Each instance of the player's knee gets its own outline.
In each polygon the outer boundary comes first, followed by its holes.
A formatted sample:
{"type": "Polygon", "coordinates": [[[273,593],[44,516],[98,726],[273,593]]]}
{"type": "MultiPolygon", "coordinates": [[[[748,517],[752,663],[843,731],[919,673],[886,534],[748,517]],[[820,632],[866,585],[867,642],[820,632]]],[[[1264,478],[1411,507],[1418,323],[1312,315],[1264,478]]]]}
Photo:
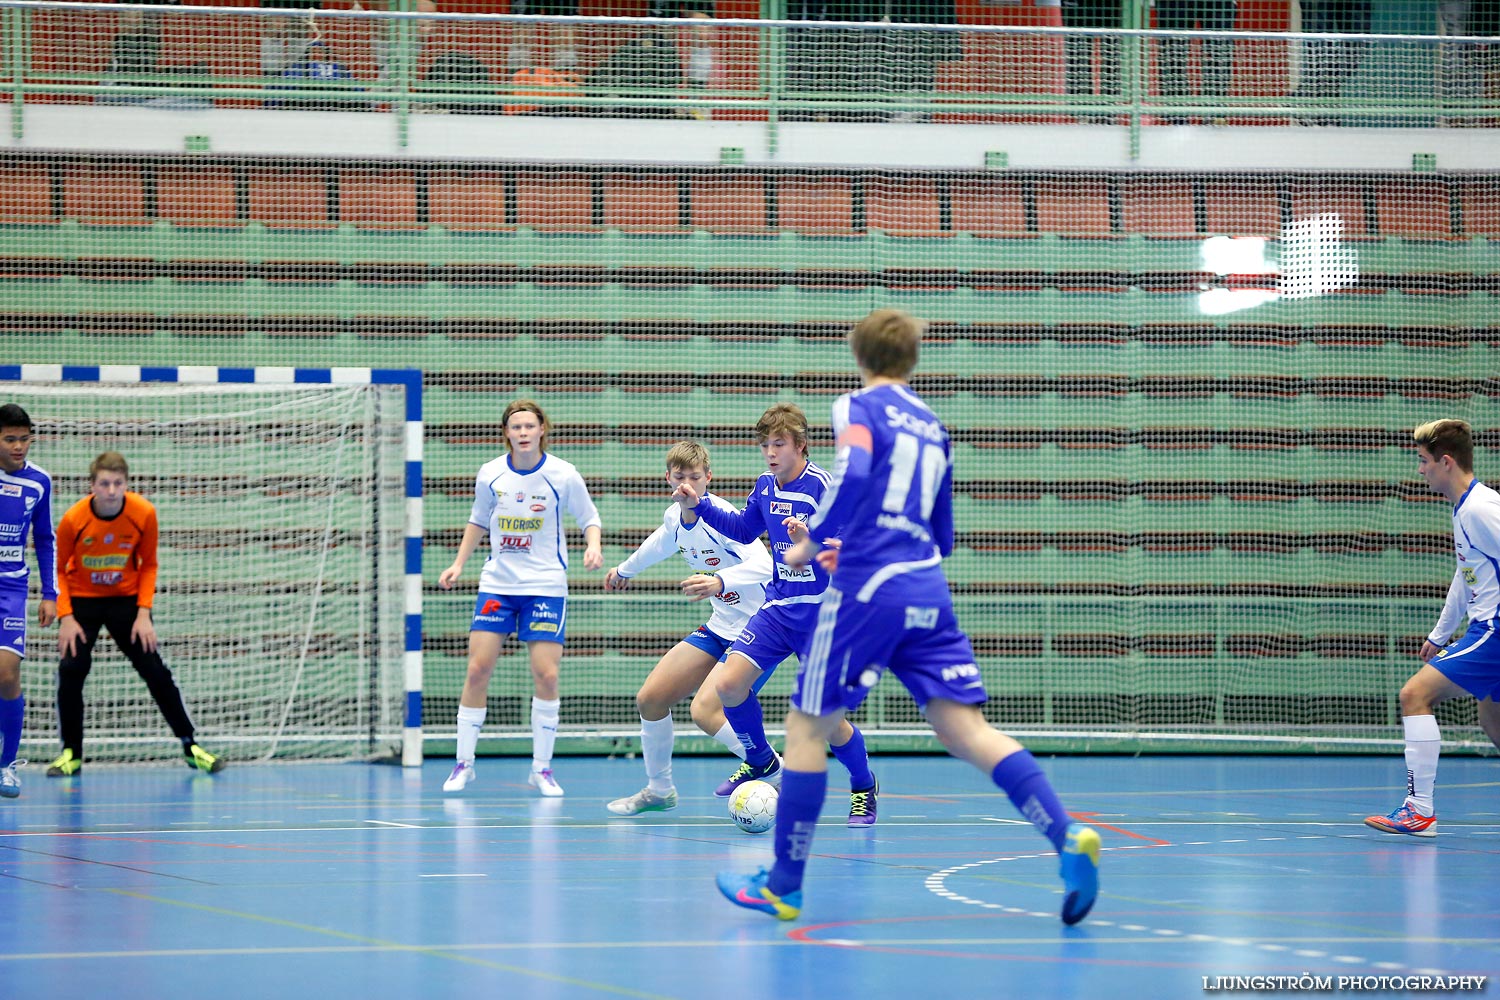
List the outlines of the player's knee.
{"type": "Polygon", "coordinates": [[[643,690],[636,697],[637,710],[641,718],[648,720],[659,720],[665,718],[670,711],[671,705],[663,703],[663,699],[650,692],[643,690]]]}
{"type": "Polygon", "coordinates": [[[1399,702],[1402,716],[1429,715],[1433,713],[1433,702],[1423,687],[1413,679],[1408,681],[1402,688],[1399,695],[1399,702]]]}

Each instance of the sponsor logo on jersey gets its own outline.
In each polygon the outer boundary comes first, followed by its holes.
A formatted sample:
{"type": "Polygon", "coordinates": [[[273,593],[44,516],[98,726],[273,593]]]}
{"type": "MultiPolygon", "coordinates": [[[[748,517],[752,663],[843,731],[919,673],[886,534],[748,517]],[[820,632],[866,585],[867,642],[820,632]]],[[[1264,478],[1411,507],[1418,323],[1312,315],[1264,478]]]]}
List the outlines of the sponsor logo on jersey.
{"type": "Polygon", "coordinates": [[[939,422],[923,420],[893,405],[886,405],[885,410],[888,425],[906,430],[935,442],[941,442],[943,438],[943,432],[939,422]]]}
{"type": "Polygon", "coordinates": [[[769,505],[770,513],[774,516],[791,516],[793,511],[791,502],[773,501],[769,505]]]}
{"type": "Polygon", "coordinates": [[[705,559],[706,566],[714,567],[720,565],[721,561],[718,557],[705,559]]]}
{"type": "Polygon", "coordinates": [[[5,618],[3,621],[3,628],[9,630],[24,629],[26,623],[24,618],[5,618]]]}
{"type": "Polygon", "coordinates": [[[526,495],[522,492],[517,492],[515,495],[515,502],[520,503],[525,501],[526,495]]]}
{"type": "Polygon", "coordinates": [[[504,532],[532,532],[540,530],[544,524],[544,519],[532,517],[516,517],[500,516],[495,519],[494,525],[495,529],[504,532]]]}
{"type": "Polygon", "coordinates": [[[529,551],[532,545],[532,537],[528,535],[524,536],[507,536],[499,537],[499,548],[503,551],[529,551]]]}
{"type": "Polygon", "coordinates": [[[547,509],[545,505],[546,504],[537,503],[530,505],[530,510],[534,512],[543,512],[547,509]]]}
{"type": "Polygon", "coordinates": [[[20,496],[22,493],[22,487],[17,484],[0,484],[0,496],[20,496]]]}
{"type": "Polygon", "coordinates": [[[905,629],[930,629],[935,627],[938,619],[938,608],[908,606],[905,610],[905,629]]]}
{"type": "Polygon", "coordinates": [[[479,616],[493,615],[504,607],[501,601],[493,599],[486,599],[479,612],[479,616]]]}
{"type": "Polygon", "coordinates": [[[978,677],[981,673],[975,664],[971,663],[942,668],[941,676],[944,681],[951,681],[963,678],[978,677]]]}
{"type": "Polygon", "coordinates": [[[1477,584],[1477,578],[1475,569],[1465,565],[1461,570],[1464,579],[1467,584],[1472,587],[1477,584]]]}
{"type": "Polygon", "coordinates": [[[531,499],[535,501],[544,501],[549,498],[545,495],[531,495],[531,499]]]}
{"type": "Polygon", "coordinates": [[[558,630],[558,625],[553,622],[534,622],[529,625],[529,630],[533,632],[541,632],[556,633],[558,630]]]}
{"type": "Polygon", "coordinates": [[[812,582],[817,578],[811,565],[805,566],[799,569],[795,569],[783,563],[778,563],[776,567],[778,578],[787,581],[812,582]]]}
{"type": "Polygon", "coordinates": [[[735,591],[728,591],[719,595],[719,600],[726,605],[736,605],[740,599],[740,595],[735,591]]]}
{"type": "Polygon", "coordinates": [[[754,643],[756,638],[755,634],[749,628],[742,628],[739,636],[739,640],[744,643],[749,644],[754,643]]]}
{"type": "Polygon", "coordinates": [[[15,535],[20,533],[24,530],[24,526],[19,524],[5,523],[0,523],[0,535],[15,535]]]}
{"type": "Polygon", "coordinates": [[[559,616],[551,607],[547,602],[538,602],[532,606],[532,615],[533,619],[542,619],[554,621],[558,620],[559,616]]]}
{"type": "Polygon", "coordinates": [[[116,571],[114,572],[95,572],[90,574],[91,583],[98,586],[114,586],[120,584],[123,574],[120,572],[116,571]]]}
{"type": "Polygon", "coordinates": [[[112,544],[114,540],[114,535],[112,533],[104,535],[102,542],[106,545],[112,544]]]}
{"type": "Polygon", "coordinates": [[[87,570],[121,570],[127,566],[129,558],[128,554],[116,553],[103,555],[84,555],[81,560],[82,567],[87,570]]]}
{"type": "Polygon", "coordinates": [[[0,547],[0,562],[20,562],[23,558],[23,546],[8,546],[6,547],[0,547]]]}
{"type": "Polygon", "coordinates": [[[92,545],[95,541],[94,537],[90,535],[83,538],[81,544],[86,547],[92,545]]]}

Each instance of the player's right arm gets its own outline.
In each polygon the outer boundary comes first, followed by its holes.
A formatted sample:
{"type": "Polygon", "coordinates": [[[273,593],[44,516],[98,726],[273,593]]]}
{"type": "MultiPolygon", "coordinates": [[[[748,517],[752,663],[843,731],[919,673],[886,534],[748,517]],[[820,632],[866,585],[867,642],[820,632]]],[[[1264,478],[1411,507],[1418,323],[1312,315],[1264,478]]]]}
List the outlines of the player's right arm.
{"type": "Polygon", "coordinates": [[[60,653],[65,656],[73,656],[75,645],[83,638],[83,630],[74,617],[71,601],[71,590],[68,578],[74,554],[74,543],[82,527],[77,523],[76,506],[65,513],[59,525],[56,550],[58,573],[58,594],[59,630],[58,643],[60,653]]]}
{"type": "Polygon", "coordinates": [[[459,578],[468,559],[488,533],[488,529],[472,523],[466,524],[457,554],[452,564],[440,573],[439,584],[442,589],[451,589],[459,578]]]}
{"type": "Polygon", "coordinates": [[[663,517],[663,522],[637,548],[625,561],[608,571],[604,584],[607,591],[627,589],[631,578],[648,568],[676,553],[677,549],[670,515],[663,517]]]}
{"type": "Polygon", "coordinates": [[[1428,662],[1448,642],[1464,617],[1468,594],[1468,590],[1461,568],[1455,572],[1450,585],[1444,607],[1437,623],[1430,632],[1419,654],[1423,662],[1428,662]]]}

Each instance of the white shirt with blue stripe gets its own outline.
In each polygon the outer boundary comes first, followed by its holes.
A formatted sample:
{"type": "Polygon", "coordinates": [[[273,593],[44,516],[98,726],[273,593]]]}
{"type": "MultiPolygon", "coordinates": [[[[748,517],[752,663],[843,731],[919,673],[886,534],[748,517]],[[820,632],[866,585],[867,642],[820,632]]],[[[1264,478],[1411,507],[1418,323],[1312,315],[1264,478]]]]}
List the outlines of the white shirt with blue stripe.
{"type": "Polygon", "coordinates": [[[1452,518],[1457,567],[1442,614],[1427,638],[1437,646],[1446,645],[1465,617],[1472,623],[1485,622],[1495,618],[1500,605],[1500,494],[1475,478],[1453,509],[1452,518]]]}
{"type": "Polygon", "coordinates": [[[481,573],[479,591],[492,594],[567,597],[567,544],[562,515],[567,512],[581,529],[601,525],[601,519],[581,475],[572,464],[546,453],[536,467],[523,472],[514,469],[507,454],[483,465],[476,476],[475,497],[469,522],[489,531],[492,549],[481,573]]]}

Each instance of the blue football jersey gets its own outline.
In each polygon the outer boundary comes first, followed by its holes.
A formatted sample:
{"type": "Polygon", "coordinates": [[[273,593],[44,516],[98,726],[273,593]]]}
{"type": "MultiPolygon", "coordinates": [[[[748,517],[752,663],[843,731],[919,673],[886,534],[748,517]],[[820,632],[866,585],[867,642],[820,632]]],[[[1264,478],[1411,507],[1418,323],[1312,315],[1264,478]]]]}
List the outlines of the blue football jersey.
{"type": "Polygon", "coordinates": [[[885,600],[946,596],[948,588],[939,563],[953,548],[951,443],[948,430],[928,406],[906,384],[882,384],[842,395],[833,406],[833,429],[837,440],[851,424],[867,427],[872,439],[870,470],[861,483],[847,483],[842,458],[831,487],[809,525],[814,539],[836,533],[843,544],[834,583],[842,593],[862,601],[885,600]]]}
{"type": "Polygon", "coordinates": [[[797,569],[787,566],[783,557],[792,544],[783,522],[789,515],[805,522],[813,514],[829,485],[830,477],[824,470],[809,462],[798,476],[784,485],[778,484],[774,474],[767,472],[760,476],[749,493],[743,511],[734,512],[701,501],[694,511],[704,523],[725,536],[740,542],[749,542],[765,534],[769,540],[773,561],[773,576],[766,588],[764,606],[817,603],[828,584],[828,575],[817,563],[797,569]]]}
{"type": "Polygon", "coordinates": [[[24,551],[28,530],[33,535],[43,600],[56,600],[55,531],[51,516],[51,478],[45,471],[28,462],[14,473],[0,472],[0,584],[26,590],[29,572],[24,551]]]}

